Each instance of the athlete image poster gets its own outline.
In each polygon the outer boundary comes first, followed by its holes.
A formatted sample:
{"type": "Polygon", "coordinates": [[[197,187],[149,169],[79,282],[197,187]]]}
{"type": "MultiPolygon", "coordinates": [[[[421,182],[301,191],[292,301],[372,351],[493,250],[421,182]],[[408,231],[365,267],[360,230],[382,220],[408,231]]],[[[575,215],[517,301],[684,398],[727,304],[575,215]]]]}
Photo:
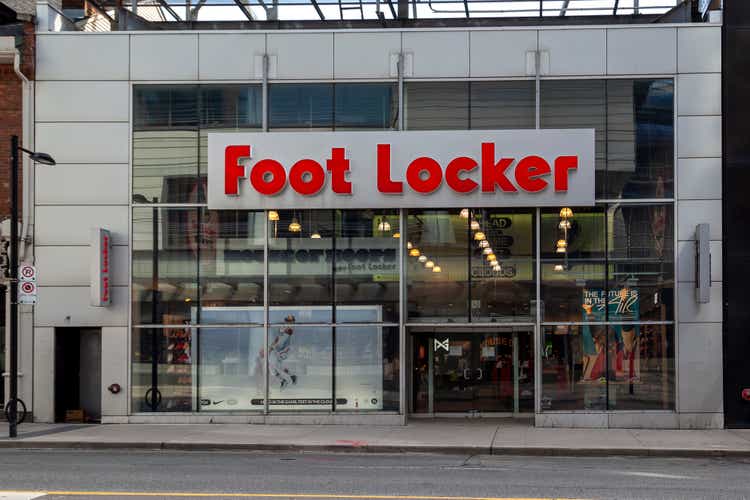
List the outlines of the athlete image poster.
{"type": "MultiPolygon", "coordinates": [[[[264,348],[264,327],[231,327],[232,323],[263,323],[263,307],[206,307],[201,310],[201,324],[211,323],[222,326],[204,326],[199,330],[200,353],[198,391],[202,410],[261,410],[265,403],[264,371],[267,355],[269,406],[272,410],[331,410],[333,394],[333,327],[320,325],[330,320],[330,308],[315,306],[271,307],[268,346],[264,348]]],[[[377,410],[383,408],[383,381],[384,371],[382,327],[370,325],[336,327],[336,409],[377,410]]],[[[338,306],[337,317],[340,321],[380,322],[380,306],[338,306]]]]}

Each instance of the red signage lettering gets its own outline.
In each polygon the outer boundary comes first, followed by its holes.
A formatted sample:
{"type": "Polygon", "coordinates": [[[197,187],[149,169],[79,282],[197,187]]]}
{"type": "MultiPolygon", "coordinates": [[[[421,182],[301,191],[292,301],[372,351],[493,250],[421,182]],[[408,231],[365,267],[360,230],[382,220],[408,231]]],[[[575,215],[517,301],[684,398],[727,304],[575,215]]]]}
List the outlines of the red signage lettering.
{"type": "MultiPolygon", "coordinates": [[[[422,156],[412,159],[405,170],[405,179],[394,179],[391,162],[391,144],[377,144],[375,153],[376,187],[378,192],[386,194],[403,194],[405,184],[415,193],[429,195],[444,186],[458,194],[467,194],[479,190],[483,193],[515,193],[520,191],[528,193],[540,193],[551,187],[558,193],[568,191],[570,174],[578,169],[579,156],[562,155],[550,159],[531,154],[521,157],[506,157],[498,153],[494,142],[483,142],[480,146],[480,161],[468,156],[458,156],[449,161],[444,168],[437,159],[427,156],[422,156]]],[[[296,193],[303,196],[314,196],[324,189],[329,177],[331,192],[341,195],[353,195],[352,183],[347,179],[352,165],[343,147],[332,147],[330,155],[323,163],[311,158],[301,158],[288,168],[272,158],[260,159],[254,163],[242,164],[241,159],[252,160],[250,145],[230,145],[225,147],[224,194],[233,196],[240,195],[241,179],[249,178],[248,184],[259,194],[269,196],[277,195],[289,186],[296,193]]],[[[371,168],[368,164],[358,168],[371,168]]]]}

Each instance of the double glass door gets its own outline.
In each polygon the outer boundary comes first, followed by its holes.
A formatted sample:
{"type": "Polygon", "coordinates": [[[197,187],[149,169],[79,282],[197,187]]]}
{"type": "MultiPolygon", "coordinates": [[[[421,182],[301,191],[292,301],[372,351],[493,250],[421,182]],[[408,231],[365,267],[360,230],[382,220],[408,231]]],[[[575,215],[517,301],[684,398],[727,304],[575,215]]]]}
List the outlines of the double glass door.
{"type": "Polygon", "coordinates": [[[414,413],[433,414],[486,414],[534,412],[534,395],[533,336],[529,330],[460,331],[446,329],[427,332],[413,331],[413,395],[412,408],[414,413]]]}

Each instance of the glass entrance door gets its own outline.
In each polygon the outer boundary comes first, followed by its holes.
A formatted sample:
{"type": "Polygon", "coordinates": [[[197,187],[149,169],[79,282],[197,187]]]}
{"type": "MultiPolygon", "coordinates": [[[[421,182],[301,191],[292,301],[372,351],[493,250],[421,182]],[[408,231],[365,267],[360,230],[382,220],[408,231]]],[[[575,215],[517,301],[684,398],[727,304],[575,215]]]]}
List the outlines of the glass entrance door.
{"type": "Polygon", "coordinates": [[[413,409],[415,413],[449,414],[464,413],[474,414],[489,413],[509,413],[532,412],[534,407],[533,359],[533,338],[529,331],[504,330],[479,332],[439,330],[422,334],[414,332],[414,345],[413,409]]]}

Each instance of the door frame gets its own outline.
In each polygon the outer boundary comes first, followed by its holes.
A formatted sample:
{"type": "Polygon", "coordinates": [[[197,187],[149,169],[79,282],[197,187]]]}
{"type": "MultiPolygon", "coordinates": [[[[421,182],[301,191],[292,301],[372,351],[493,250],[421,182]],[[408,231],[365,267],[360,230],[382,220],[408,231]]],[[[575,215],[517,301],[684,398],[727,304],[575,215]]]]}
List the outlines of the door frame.
{"type": "MultiPolygon", "coordinates": [[[[537,329],[535,323],[505,324],[501,323],[493,324],[431,324],[409,324],[405,325],[408,354],[406,358],[408,373],[407,382],[408,418],[426,419],[443,418],[534,418],[538,402],[538,385],[537,366],[538,350],[536,341],[537,329]],[[432,337],[436,334],[452,332],[463,334],[471,334],[494,333],[505,330],[513,334],[515,339],[521,333],[528,334],[531,343],[533,363],[534,368],[532,385],[534,389],[534,407],[529,411],[520,411],[519,363],[515,361],[513,369],[514,385],[514,412],[485,412],[479,411],[457,412],[434,412],[433,349],[428,350],[428,379],[429,383],[428,396],[428,411],[417,413],[414,407],[414,391],[416,387],[414,379],[414,357],[416,345],[414,340],[417,335],[428,335],[432,337]]],[[[513,342],[513,359],[518,360],[518,342],[513,342]]]]}

